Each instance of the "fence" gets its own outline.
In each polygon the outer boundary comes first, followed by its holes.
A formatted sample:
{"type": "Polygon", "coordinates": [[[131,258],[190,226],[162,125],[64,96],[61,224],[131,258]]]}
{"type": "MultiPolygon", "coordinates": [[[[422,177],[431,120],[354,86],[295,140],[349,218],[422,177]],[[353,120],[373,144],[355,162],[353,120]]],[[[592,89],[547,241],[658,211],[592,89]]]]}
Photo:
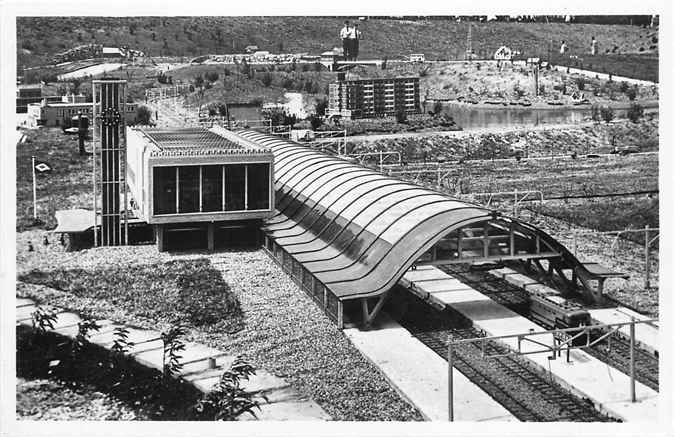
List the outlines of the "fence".
{"type": "Polygon", "coordinates": [[[485,206],[489,207],[494,197],[497,197],[514,195],[514,199],[512,217],[518,217],[519,207],[520,202],[531,201],[533,196],[538,196],[537,200],[542,204],[544,201],[544,195],[542,191],[536,190],[525,190],[523,191],[516,190],[512,191],[495,192],[481,193],[469,193],[462,195],[469,197],[478,197],[489,196],[485,206]],[[532,198],[528,196],[533,195],[532,198]]]}
{"type": "Polygon", "coordinates": [[[345,156],[356,158],[362,163],[364,162],[364,158],[372,156],[379,158],[379,171],[383,173],[384,168],[384,162],[392,157],[396,157],[399,164],[402,160],[400,152],[386,152],[380,151],[378,152],[372,152],[352,154],[348,154],[345,156]]]}
{"type": "Polygon", "coordinates": [[[579,236],[588,235],[592,235],[596,236],[603,235],[615,235],[615,238],[611,246],[611,251],[613,252],[616,244],[621,235],[631,233],[644,233],[644,253],[645,271],[644,288],[648,289],[651,288],[650,279],[650,262],[651,252],[650,247],[659,237],[659,228],[652,228],[647,225],[642,229],[627,229],[615,231],[579,231],[575,229],[571,231],[572,241],[572,251],[575,256],[577,253],[577,241],[579,236]],[[652,236],[651,232],[657,232],[657,235],[652,236]]]}

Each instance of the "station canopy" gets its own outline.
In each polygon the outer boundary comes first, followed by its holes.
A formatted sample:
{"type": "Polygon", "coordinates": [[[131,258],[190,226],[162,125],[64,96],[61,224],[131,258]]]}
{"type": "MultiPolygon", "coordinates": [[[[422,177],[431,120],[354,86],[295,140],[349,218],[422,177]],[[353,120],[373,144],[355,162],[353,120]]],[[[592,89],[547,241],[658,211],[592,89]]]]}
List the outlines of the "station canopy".
{"type": "Polygon", "coordinates": [[[270,148],[274,156],[276,200],[276,215],[266,222],[265,229],[268,238],[278,245],[341,301],[379,296],[389,291],[409,269],[415,266],[524,260],[538,263],[543,259],[559,271],[570,268],[588,279],[597,279],[562,245],[541,230],[521,221],[503,216],[493,210],[406,182],[288,140],[254,131],[239,131],[239,135],[261,146],[270,148]]]}

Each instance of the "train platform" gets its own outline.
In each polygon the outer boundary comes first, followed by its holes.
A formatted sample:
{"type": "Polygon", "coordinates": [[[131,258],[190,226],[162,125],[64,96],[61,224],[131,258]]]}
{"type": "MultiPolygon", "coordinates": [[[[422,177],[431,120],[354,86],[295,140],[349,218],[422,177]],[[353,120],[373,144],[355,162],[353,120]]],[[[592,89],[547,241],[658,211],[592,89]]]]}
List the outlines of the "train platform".
{"type": "MultiPolygon", "coordinates": [[[[427,420],[436,421],[448,421],[448,373],[447,362],[394,321],[382,314],[376,330],[361,330],[354,328],[345,329],[344,333],[361,353],[378,367],[399,393],[418,409],[427,420]]],[[[457,370],[453,368],[454,400],[454,421],[479,421],[484,422],[507,421],[518,421],[515,417],[486,393],[457,370]]]]}
{"type": "MultiPolygon", "coordinates": [[[[249,380],[241,383],[244,389],[266,395],[267,401],[260,402],[260,410],[255,411],[259,420],[298,420],[303,421],[330,420],[330,416],[313,400],[304,396],[292,387],[284,380],[271,374],[263,369],[257,369],[256,374],[251,376],[249,380]]],[[[234,360],[234,356],[198,343],[186,342],[185,348],[181,353],[183,366],[180,376],[204,393],[208,393],[219,380],[222,374],[234,360]]],[[[128,331],[128,340],[134,343],[127,354],[144,366],[162,371],[163,365],[163,343],[160,332],[122,325],[108,320],[101,320],[96,322],[101,326],[100,330],[90,333],[90,342],[110,350],[114,340],[114,329],[120,327],[126,327],[128,331]]],[[[80,318],[76,313],[62,311],[57,313],[53,331],[61,335],[72,338],[77,335],[80,318]]],[[[31,326],[31,314],[37,307],[34,300],[16,297],[16,323],[31,326]]],[[[253,416],[245,415],[238,420],[250,420],[253,416]]]]}
{"type": "MultiPolygon", "coordinates": [[[[605,324],[630,322],[633,317],[636,321],[648,319],[648,317],[624,307],[615,307],[617,308],[590,309],[589,312],[593,320],[597,323],[605,324]]],[[[659,326],[655,323],[641,323],[635,325],[635,341],[638,346],[654,354],[658,354],[659,350],[659,326]]],[[[622,326],[619,331],[625,338],[629,338],[629,326],[622,326]]]]}
{"type": "MultiPolygon", "coordinates": [[[[599,410],[624,421],[645,422],[656,422],[658,418],[658,393],[638,382],[635,388],[637,403],[630,402],[630,380],[628,376],[589,355],[581,350],[576,349],[570,352],[570,361],[566,362],[566,357],[549,360],[550,352],[534,353],[524,356],[542,370],[549,373],[560,384],[580,396],[590,399],[599,410]]],[[[432,266],[425,266],[407,272],[399,283],[420,297],[437,305],[450,307],[472,321],[474,326],[482,330],[489,336],[498,336],[545,331],[542,327],[495,302],[487,296],[466,285],[449,275],[432,266]]],[[[520,349],[525,353],[540,350],[541,346],[524,340],[520,349]]],[[[552,335],[536,336],[536,341],[551,346],[553,342],[552,335]]],[[[517,338],[503,339],[503,343],[516,350],[517,346],[517,338]]]]}
{"type": "MultiPolygon", "coordinates": [[[[557,291],[527,276],[509,268],[505,267],[500,269],[490,270],[490,274],[505,280],[511,284],[528,291],[537,291],[544,294],[556,294],[557,291]]],[[[621,307],[612,308],[592,309],[588,310],[594,322],[598,324],[626,323],[630,322],[632,317],[636,320],[644,320],[650,318],[627,308],[621,307]]],[[[658,342],[659,327],[655,324],[650,324],[643,323],[635,325],[635,341],[638,346],[652,353],[657,354],[659,349],[658,342]]],[[[619,330],[623,337],[629,338],[630,326],[622,326],[619,330]]]]}

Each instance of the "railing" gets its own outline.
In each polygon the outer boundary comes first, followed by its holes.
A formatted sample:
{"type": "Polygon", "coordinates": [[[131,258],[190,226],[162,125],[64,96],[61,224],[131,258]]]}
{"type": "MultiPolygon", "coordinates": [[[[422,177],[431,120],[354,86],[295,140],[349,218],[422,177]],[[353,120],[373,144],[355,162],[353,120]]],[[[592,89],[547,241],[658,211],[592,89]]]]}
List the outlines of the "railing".
{"type": "Polygon", "coordinates": [[[402,160],[400,152],[386,152],[381,151],[377,152],[370,152],[364,153],[348,154],[344,156],[357,158],[363,164],[363,158],[374,156],[379,158],[379,171],[383,173],[384,171],[384,162],[392,157],[396,157],[399,164],[402,160]]]}
{"type": "Polygon", "coordinates": [[[650,273],[650,258],[651,246],[655,241],[659,239],[659,228],[652,228],[647,225],[642,229],[628,229],[612,231],[579,231],[575,229],[571,231],[570,235],[572,236],[572,251],[575,256],[577,253],[577,242],[579,236],[590,235],[594,236],[607,235],[615,235],[614,241],[611,245],[611,252],[614,252],[616,244],[621,235],[631,233],[644,233],[644,269],[645,273],[644,288],[648,289],[651,288],[650,273]],[[651,237],[651,232],[657,232],[657,235],[651,237]]]}
{"type": "Polygon", "coordinates": [[[581,349],[591,347],[606,339],[617,333],[621,327],[629,326],[630,362],[629,366],[630,388],[630,398],[632,403],[636,402],[635,379],[635,324],[647,324],[652,325],[660,321],[656,319],[636,320],[633,316],[630,322],[590,325],[570,328],[496,336],[481,337],[456,340],[449,339],[447,355],[448,367],[448,405],[449,421],[454,421],[453,406],[453,370],[454,348],[459,345],[477,343],[481,343],[482,358],[494,358],[506,356],[535,354],[549,352],[553,354],[548,359],[554,360],[564,349],[567,353],[567,363],[570,359],[570,350],[575,349],[581,349]],[[495,354],[491,355],[485,354],[485,344],[489,341],[496,341],[507,346],[512,351],[504,354],[495,354]],[[542,335],[552,335],[552,344],[547,344],[530,338],[542,335]],[[522,342],[529,342],[541,347],[541,349],[522,351],[522,342]],[[517,339],[517,349],[513,349],[502,340],[517,339]],[[593,331],[601,334],[592,340],[590,335],[593,331]],[[585,338],[585,343],[579,345],[574,343],[585,338]]]}
{"type": "Polygon", "coordinates": [[[538,197],[538,201],[542,204],[544,201],[544,195],[542,191],[538,190],[515,190],[513,191],[494,192],[476,193],[469,193],[463,194],[460,196],[473,197],[478,197],[489,196],[485,206],[489,207],[494,197],[507,196],[515,195],[514,196],[513,212],[512,213],[513,217],[518,217],[519,206],[521,202],[531,200],[530,194],[538,197]]]}

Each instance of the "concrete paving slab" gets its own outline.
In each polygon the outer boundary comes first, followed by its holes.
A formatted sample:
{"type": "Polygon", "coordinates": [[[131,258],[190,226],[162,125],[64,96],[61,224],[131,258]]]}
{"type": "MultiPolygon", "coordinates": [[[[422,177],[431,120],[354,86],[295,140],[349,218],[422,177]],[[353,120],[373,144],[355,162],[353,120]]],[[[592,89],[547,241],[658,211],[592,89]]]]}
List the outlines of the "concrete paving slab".
{"type": "MultiPolygon", "coordinates": [[[[251,376],[250,380],[242,382],[242,387],[250,391],[263,392],[270,402],[261,403],[261,411],[257,413],[260,420],[330,420],[330,416],[317,404],[294,389],[284,380],[273,375],[263,369],[258,369],[255,375],[251,376]]],[[[219,380],[224,370],[228,368],[236,357],[225,354],[218,350],[198,343],[188,342],[185,346],[185,350],[180,353],[185,364],[182,370],[183,378],[203,392],[208,392],[219,380]],[[215,368],[209,368],[208,357],[215,357],[215,368]]],[[[128,341],[135,343],[129,350],[129,355],[144,366],[161,370],[163,365],[163,342],[160,337],[160,332],[132,327],[128,327],[128,341]]],[[[101,327],[100,331],[91,333],[90,342],[110,349],[115,339],[114,329],[123,326],[106,319],[97,322],[101,327]]],[[[69,312],[60,312],[55,323],[55,328],[60,334],[72,337],[76,335],[78,330],[77,323],[82,320],[77,314],[69,312]]],[[[27,326],[31,325],[30,314],[36,308],[31,299],[17,298],[16,321],[27,326]]]]}
{"type": "MultiPolygon", "coordinates": [[[[299,401],[297,402],[284,402],[265,404],[260,404],[261,410],[254,410],[259,420],[264,421],[304,421],[329,420],[329,416],[314,402],[306,401],[299,401]]],[[[247,414],[241,417],[241,420],[255,420],[255,418],[247,414]]]]}
{"type": "MultiPolygon", "coordinates": [[[[548,360],[549,352],[524,355],[545,372],[549,370],[554,379],[573,392],[592,400],[599,409],[625,421],[654,422],[658,420],[657,413],[658,393],[640,383],[636,383],[636,403],[630,403],[629,386],[629,377],[623,373],[592,357],[581,350],[574,350],[571,362],[567,363],[565,359],[548,360]]],[[[441,298],[448,305],[473,321],[474,325],[490,336],[495,336],[545,331],[542,327],[493,301],[483,294],[473,289],[443,294],[435,293],[434,298],[441,298]]],[[[527,342],[522,342],[522,351],[528,352],[540,350],[540,346],[527,342]]],[[[552,345],[552,335],[543,335],[535,338],[541,343],[552,345]]],[[[501,341],[512,348],[517,349],[517,338],[512,338],[501,341]]]]}
{"type": "MultiPolygon", "coordinates": [[[[395,388],[429,420],[448,421],[448,366],[446,361],[413,336],[405,329],[382,314],[377,329],[364,331],[354,328],[344,330],[345,334],[360,352],[378,367],[395,388]]],[[[453,372],[454,392],[454,413],[456,421],[518,421],[508,411],[454,368],[453,372]]]]}

